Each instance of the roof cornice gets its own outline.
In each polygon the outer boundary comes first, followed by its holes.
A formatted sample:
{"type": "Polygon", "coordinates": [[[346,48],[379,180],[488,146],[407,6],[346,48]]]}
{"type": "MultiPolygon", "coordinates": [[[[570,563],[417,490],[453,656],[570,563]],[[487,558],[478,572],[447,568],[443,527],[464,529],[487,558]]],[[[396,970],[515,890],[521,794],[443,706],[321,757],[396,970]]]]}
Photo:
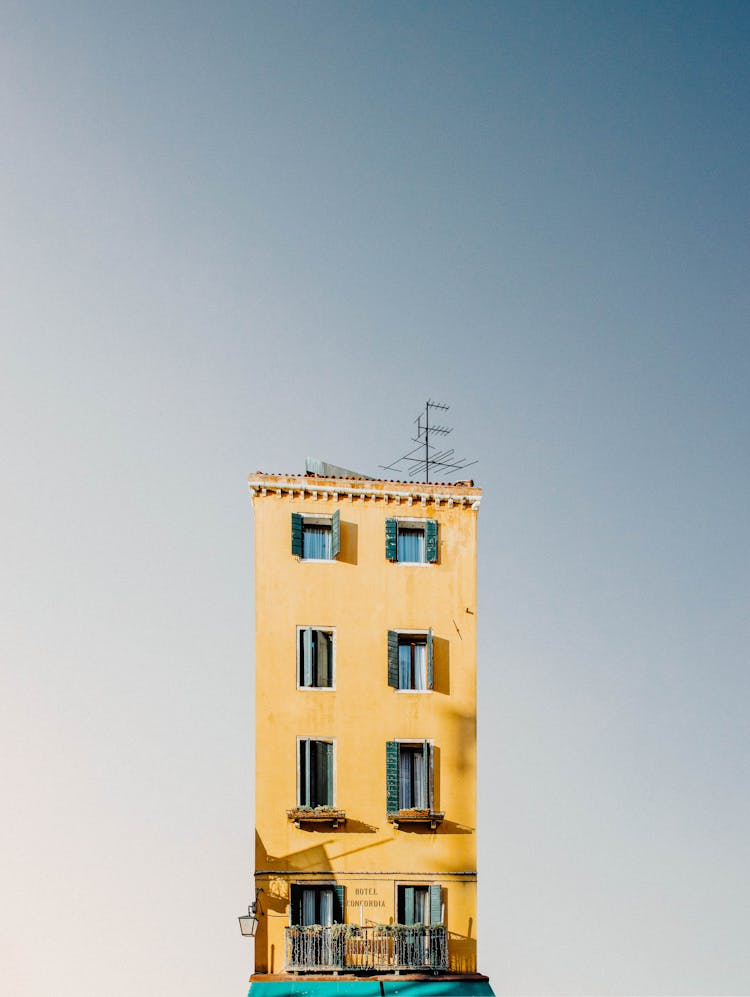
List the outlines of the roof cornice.
{"type": "Polygon", "coordinates": [[[333,478],[305,475],[286,475],[257,472],[249,476],[248,483],[251,499],[268,496],[286,497],[290,499],[312,499],[360,501],[381,501],[397,505],[404,503],[407,507],[417,503],[423,506],[430,504],[437,508],[444,504],[449,508],[457,506],[478,511],[481,500],[481,489],[470,485],[446,483],[417,483],[371,479],[333,478]]]}

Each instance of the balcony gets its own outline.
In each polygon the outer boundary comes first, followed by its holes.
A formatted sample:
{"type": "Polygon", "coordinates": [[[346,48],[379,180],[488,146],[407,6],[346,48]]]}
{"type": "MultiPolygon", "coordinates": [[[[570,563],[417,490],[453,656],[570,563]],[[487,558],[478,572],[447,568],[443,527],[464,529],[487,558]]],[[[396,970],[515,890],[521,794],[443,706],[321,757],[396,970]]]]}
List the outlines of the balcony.
{"type": "Polygon", "coordinates": [[[364,926],[339,924],[330,926],[286,927],[285,932],[285,964],[288,972],[421,972],[445,972],[448,968],[447,932],[444,925],[386,925],[364,926]]]}

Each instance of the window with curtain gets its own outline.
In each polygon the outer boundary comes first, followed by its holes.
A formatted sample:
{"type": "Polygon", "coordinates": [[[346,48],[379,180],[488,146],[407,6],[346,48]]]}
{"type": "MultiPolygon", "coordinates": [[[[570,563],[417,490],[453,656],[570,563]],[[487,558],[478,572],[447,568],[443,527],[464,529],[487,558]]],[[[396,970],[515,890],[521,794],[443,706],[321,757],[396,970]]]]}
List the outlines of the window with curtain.
{"type": "Polygon", "coordinates": [[[429,787],[428,754],[424,744],[399,744],[399,770],[398,774],[399,800],[399,809],[403,810],[416,809],[429,809],[429,787]]]}
{"type": "Polygon", "coordinates": [[[298,740],[299,762],[299,773],[298,806],[303,807],[333,807],[333,743],[330,741],[302,738],[298,740]]]}
{"type": "Polygon", "coordinates": [[[422,691],[428,688],[427,677],[427,641],[426,636],[419,635],[415,636],[399,635],[398,642],[399,689],[406,690],[422,691]]]}
{"type": "Polygon", "coordinates": [[[300,688],[333,688],[333,631],[319,628],[307,627],[299,627],[298,632],[298,684],[300,688]]]}
{"type": "Polygon", "coordinates": [[[339,555],[341,546],[341,531],[340,510],[335,510],[331,516],[292,512],[291,517],[291,553],[303,560],[332,561],[339,555]]]}
{"type": "Polygon", "coordinates": [[[402,691],[425,691],[432,690],[434,686],[434,654],[435,644],[432,627],[425,631],[398,631],[388,630],[387,635],[387,680],[390,687],[402,691]]]}
{"type": "Polygon", "coordinates": [[[397,915],[399,924],[409,925],[416,924],[430,924],[429,886],[398,886],[398,892],[397,915]]]}
{"type": "Polygon", "coordinates": [[[425,532],[423,527],[406,527],[399,525],[397,539],[397,561],[405,562],[421,563],[425,561],[425,532]]]}
{"type": "Polygon", "coordinates": [[[345,889],[343,885],[327,883],[320,884],[304,883],[291,883],[290,888],[289,923],[293,926],[303,926],[318,925],[326,927],[335,924],[344,923],[344,899],[345,889]]]}
{"type": "Polygon", "coordinates": [[[328,560],[332,559],[331,529],[330,525],[305,523],[303,527],[303,559],[328,560]]]}
{"type": "Polygon", "coordinates": [[[404,563],[437,563],[439,552],[438,532],[440,523],[434,519],[417,520],[411,519],[401,520],[389,517],[385,521],[385,556],[388,561],[404,563]]]}
{"type": "Polygon", "coordinates": [[[330,926],[333,922],[333,889],[329,887],[303,887],[302,892],[302,925],[315,925],[330,926]]]}

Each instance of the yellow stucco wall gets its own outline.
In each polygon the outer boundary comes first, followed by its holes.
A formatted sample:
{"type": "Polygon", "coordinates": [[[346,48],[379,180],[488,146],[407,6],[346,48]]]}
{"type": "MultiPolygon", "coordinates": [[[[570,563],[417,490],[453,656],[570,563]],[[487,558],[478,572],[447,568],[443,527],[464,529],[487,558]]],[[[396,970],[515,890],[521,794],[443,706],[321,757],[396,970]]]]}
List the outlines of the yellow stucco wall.
{"type": "MultiPolygon", "coordinates": [[[[253,475],[255,526],[256,686],[256,886],[264,888],[256,950],[256,973],[283,971],[283,927],[288,924],[289,883],[335,881],[346,886],[346,921],[388,922],[394,919],[396,883],[442,883],[453,969],[471,970],[476,936],[476,512],[471,503],[481,494],[474,488],[402,485],[403,499],[300,496],[307,479],[282,478],[285,487],[277,495],[278,477],[253,475]],[[435,830],[422,826],[396,828],[386,820],[385,743],[396,739],[431,739],[434,745],[434,809],[444,811],[445,819],[435,830]],[[344,826],[296,827],[286,814],[297,802],[297,740],[297,736],[335,739],[334,804],[348,815],[344,826]],[[434,691],[422,693],[395,691],[387,683],[387,630],[425,630],[431,626],[435,644],[434,691]],[[438,520],[439,557],[436,565],[393,564],[385,559],[385,521],[388,517],[438,520]],[[335,629],[335,690],[297,689],[297,626],[335,629]],[[338,559],[324,563],[304,561],[291,554],[291,513],[330,515],[338,508],[341,519],[341,551],[338,559]],[[465,500],[435,505],[432,497],[451,493],[465,500]],[[418,491],[428,500],[407,505],[407,495],[418,491]]],[[[341,479],[312,479],[318,485],[331,483],[331,493],[341,479]]],[[[371,483],[370,491],[386,483],[371,483]]]]}

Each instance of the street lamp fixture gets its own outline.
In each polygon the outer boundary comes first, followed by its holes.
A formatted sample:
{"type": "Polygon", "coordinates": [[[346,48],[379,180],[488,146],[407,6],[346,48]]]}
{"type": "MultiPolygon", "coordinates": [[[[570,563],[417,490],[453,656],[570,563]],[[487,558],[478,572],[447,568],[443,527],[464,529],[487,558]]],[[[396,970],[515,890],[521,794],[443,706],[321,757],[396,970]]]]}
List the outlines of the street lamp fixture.
{"type": "Polygon", "coordinates": [[[258,900],[259,894],[264,891],[260,887],[256,892],[256,897],[254,902],[249,905],[247,915],[243,915],[238,917],[241,933],[243,937],[255,937],[259,921],[257,916],[259,904],[258,900]]]}

